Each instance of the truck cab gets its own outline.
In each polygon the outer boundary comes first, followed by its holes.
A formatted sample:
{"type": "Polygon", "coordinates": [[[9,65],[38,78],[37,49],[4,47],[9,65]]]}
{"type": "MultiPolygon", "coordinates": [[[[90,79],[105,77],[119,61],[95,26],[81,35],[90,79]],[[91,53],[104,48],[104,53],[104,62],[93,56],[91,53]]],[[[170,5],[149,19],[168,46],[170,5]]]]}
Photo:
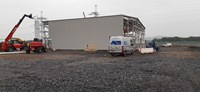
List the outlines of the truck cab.
{"type": "Polygon", "coordinates": [[[8,41],[7,48],[4,48],[7,50],[5,51],[12,52],[15,50],[22,50],[23,48],[23,41],[19,38],[12,38],[8,41]]]}

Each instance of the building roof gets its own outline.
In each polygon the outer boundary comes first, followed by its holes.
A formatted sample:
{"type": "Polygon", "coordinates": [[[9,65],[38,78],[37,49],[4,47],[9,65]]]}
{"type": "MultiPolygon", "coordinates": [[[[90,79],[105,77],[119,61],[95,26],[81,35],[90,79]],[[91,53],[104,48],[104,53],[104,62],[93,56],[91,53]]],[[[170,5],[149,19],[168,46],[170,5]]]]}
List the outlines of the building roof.
{"type": "Polygon", "coordinates": [[[121,14],[118,15],[113,15],[105,16],[93,17],[79,18],[67,19],[63,19],[53,20],[43,21],[45,25],[48,25],[48,22],[63,21],[74,20],[90,19],[99,18],[112,17],[119,16],[131,18],[135,19],[140,22],[140,23],[144,28],[145,30],[145,27],[140,20],[136,17],[129,16],[121,14]]]}

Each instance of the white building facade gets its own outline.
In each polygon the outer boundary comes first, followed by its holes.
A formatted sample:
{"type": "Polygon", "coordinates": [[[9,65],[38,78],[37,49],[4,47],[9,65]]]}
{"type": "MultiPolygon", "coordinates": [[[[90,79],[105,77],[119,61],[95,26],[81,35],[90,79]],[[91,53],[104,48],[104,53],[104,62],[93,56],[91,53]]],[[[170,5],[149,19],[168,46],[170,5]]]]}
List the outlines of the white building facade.
{"type": "Polygon", "coordinates": [[[82,50],[88,46],[89,45],[93,45],[98,50],[108,50],[109,41],[109,37],[112,36],[122,36],[122,35],[126,36],[130,36],[134,38],[135,40],[135,44],[138,45],[144,44],[145,42],[144,38],[145,34],[145,28],[138,18],[122,15],[115,15],[113,16],[106,16],[100,17],[84,18],[74,19],[56,20],[44,21],[46,22],[44,23],[49,25],[49,37],[51,40],[51,45],[52,49],[74,50],[82,50]]]}

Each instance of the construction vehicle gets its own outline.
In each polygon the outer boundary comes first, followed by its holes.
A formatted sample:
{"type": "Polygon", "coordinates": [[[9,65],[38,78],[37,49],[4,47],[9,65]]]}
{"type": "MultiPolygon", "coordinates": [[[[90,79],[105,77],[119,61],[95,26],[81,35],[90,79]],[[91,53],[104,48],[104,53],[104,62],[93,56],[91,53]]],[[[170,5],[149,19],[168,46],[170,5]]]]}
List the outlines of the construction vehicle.
{"type": "Polygon", "coordinates": [[[163,47],[171,47],[172,45],[172,43],[166,43],[161,45],[163,47]]]}
{"type": "Polygon", "coordinates": [[[24,49],[25,49],[25,41],[23,41],[19,38],[11,38],[8,42],[9,45],[13,45],[12,46],[8,48],[8,52],[13,52],[15,50],[20,50],[20,51],[24,49]],[[11,49],[11,47],[12,47],[12,48],[11,49]]]}
{"type": "Polygon", "coordinates": [[[26,17],[30,18],[31,20],[32,18],[32,14],[28,15],[24,14],[23,16],[19,21],[14,27],[6,38],[4,42],[3,41],[2,46],[0,46],[1,47],[3,51],[10,52],[11,52],[18,49],[21,50],[22,50],[24,46],[22,45],[24,45],[22,41],[19,40],[21,39],[16,38],[18,39],[11,39],[13,35],[24,19],[26,17]]]}
{"type": "Polygon", "coordinates": [[[116,54],[123,54],[121,55],[126,56],[128,54],[133,54],[133,51],[137,50],[135,48],[135,46],[133,42],[133,38],[132,37],[118,36],[111,36],[110,38],[109,53],[113,56],[116,54]]]}
{"type": "Polygon", "coordinates": [[[31,50],[32,51],[36,53],[40,53],[48,51],[47,50],[45,44],[43,44],[43,41],[37,38],[33,38],[35,39],[29,43],[27,47],[26,52],[28,54],[30,54],[31,50]]]}
{"type": "Polygon", "coordinates": [[[151,42],[150,41],[146,47],[148,48],[152,48],[156,51],[159,51],[159,46],[157,46],[156,42],[152,41],[151,42]]]}

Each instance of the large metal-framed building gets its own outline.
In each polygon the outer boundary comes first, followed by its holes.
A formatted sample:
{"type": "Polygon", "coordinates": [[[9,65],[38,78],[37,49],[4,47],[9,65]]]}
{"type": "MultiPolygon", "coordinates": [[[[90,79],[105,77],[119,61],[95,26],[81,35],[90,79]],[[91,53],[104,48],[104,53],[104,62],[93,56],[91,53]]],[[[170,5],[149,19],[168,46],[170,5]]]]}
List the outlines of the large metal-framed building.
{"type": "Polygon", "coordinates": [[[99,17],[83,18],[73,19],[53,20],[45,21],[49,26],[49,37],[51,40],[51,48],[54,49],[74,50],[81,50],[85,49],[88,45],[92,45],[96,47],[97,50],[106,50],[108,49],[109,41],[109,37],[112,36],[123,36],[121,35],[127,36],[131,36],[135,39],[135,43],[137,46],[145,43],[144,37],[145,35],[145,28],[144,26],[138,18],[124,15],[115,15],[111,16],[105,16],[99,17]]]}

